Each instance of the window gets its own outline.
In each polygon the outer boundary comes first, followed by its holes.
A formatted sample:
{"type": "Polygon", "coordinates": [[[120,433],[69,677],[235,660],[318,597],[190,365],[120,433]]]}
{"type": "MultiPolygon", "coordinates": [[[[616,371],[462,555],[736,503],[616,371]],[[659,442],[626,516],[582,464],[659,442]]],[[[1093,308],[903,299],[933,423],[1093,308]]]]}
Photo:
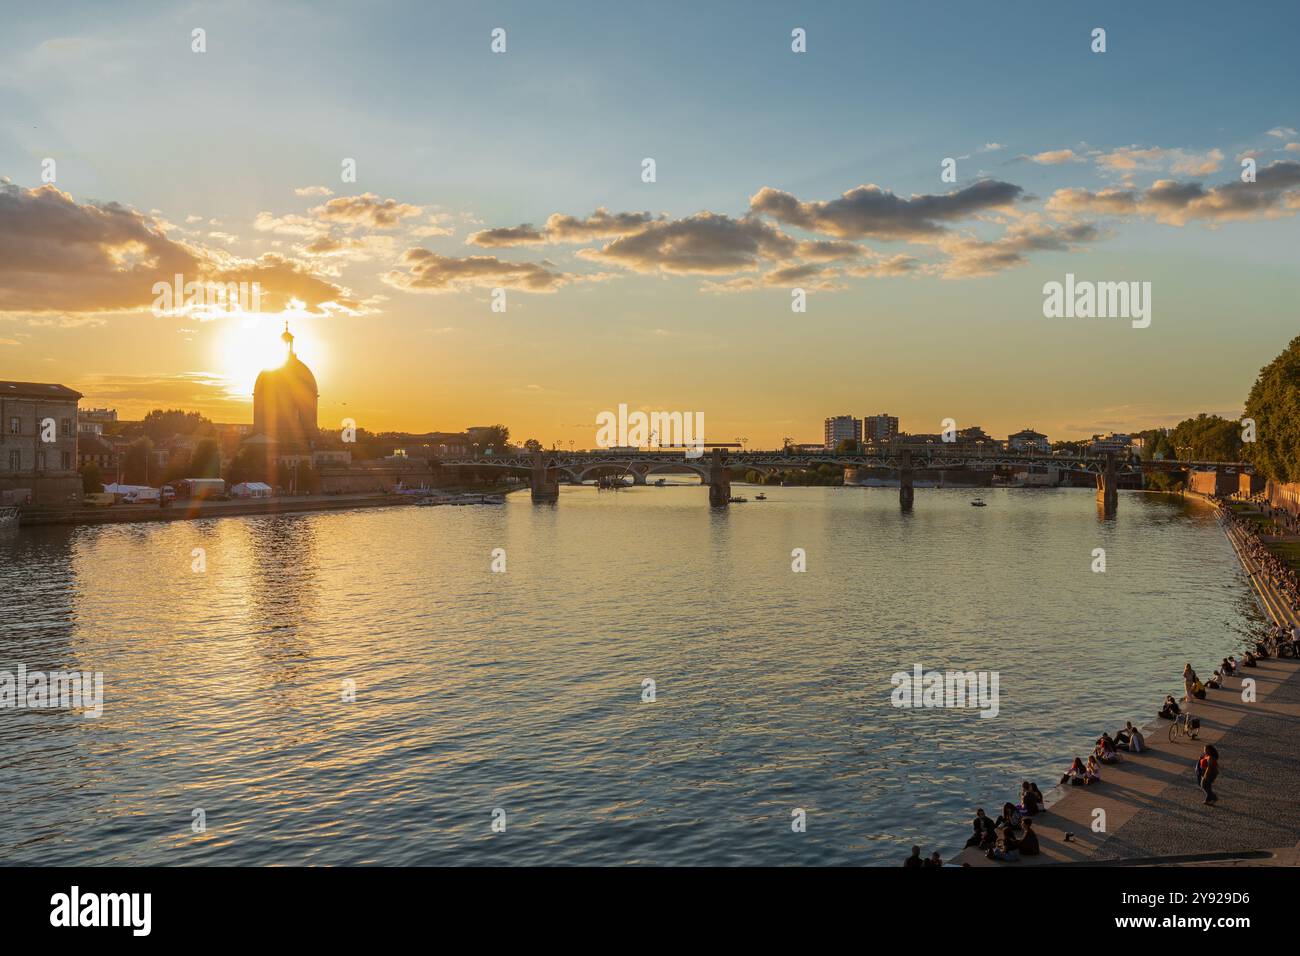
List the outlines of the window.
{"type": "Polygon", "coordinates": [[[72,469],[71,462],[71,454],[64,450],[61,454],[61,466],[62,470],[67,471],[72,469]]]}
{"type": "Polygon", "coordinates": [[[73,433],[72,424],[72,420],[69,418],[63,418],[62,420],[61,427],[63,436],[69,436],[73,433]]]}
{"type": "Polygon", "coordinates": [[[11,450],[9,455],[10,471],[17,473],[20,469],[21,461],[20,456],[20,452],[16,450],[11,450]]]}
{"type": "Polygon", "coordinates": [[[9,429],[9,433],[15,435],[21,434],[21,421],[19,417],[15,416],[10,418],[9,429]]]}
{"type": "Polygon", "coordinates": [[[39,472],[44,472],[46,465],[46,456],[44,451],[38,451],[36,455],[36,470],[39,472]]]}

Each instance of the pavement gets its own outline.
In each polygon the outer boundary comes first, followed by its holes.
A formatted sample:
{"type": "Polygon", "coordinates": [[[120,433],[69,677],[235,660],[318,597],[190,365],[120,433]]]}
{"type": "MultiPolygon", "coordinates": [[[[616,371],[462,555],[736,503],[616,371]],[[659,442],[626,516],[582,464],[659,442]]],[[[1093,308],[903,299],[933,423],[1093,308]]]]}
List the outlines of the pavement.
{"type": "MultiPolygon", "coordinates": [[[[1300,660],[1269,658],[1225,681],[1223,688],[1207,691],[1206,701],[1192,701],[1191,712],[1202,721],[1197,740],[1168,741],[1169,721],[1156,720],[1142,728],[1149,749],[1141,754],[1122,754],[1118,763],[1102,767],[1102,782],[1091,786],[1058,788],[1046,792],[1048,811],[1033,818],[1042,853],[1011,864],[989,861],[978,849],[965,849],[953,862],[981,866],[1011,866],[1080,863],[1120,865],[1297,865],[1300,861],[1300,708],[1300,660]],[[1215,782],[1218,803],[1207,807],[1193,777],[1195,762],[1207,742],[1220,751],[1220,775],[1215,782]],[[1245,681],[1253,682],[1254,699],[1250,701],[1245,681]]],[[[1266,612],[1274,620],[1295,623],[1296,616],[1255,571],[1236,530],[1225,526],[1266,612]]]]}

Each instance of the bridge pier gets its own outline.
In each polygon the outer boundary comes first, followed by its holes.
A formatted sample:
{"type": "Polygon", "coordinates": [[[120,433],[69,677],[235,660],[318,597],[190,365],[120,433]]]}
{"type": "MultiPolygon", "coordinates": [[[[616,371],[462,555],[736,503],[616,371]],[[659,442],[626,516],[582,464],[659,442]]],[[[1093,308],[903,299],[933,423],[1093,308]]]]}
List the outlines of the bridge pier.
{"type": "Polygon", "coordinates": [[[712,452],[712,456],[709,468],[709,501],[711,507],[727,506],[731,497],[730,482],[730,474],[726,467],[725,450],[716,448],[712,452]]]}
{"type": "Polygon", "coordinates": [[[533,503],[546,502],[557,502],[559,495],[558,475],[553,467],[548,468],[541,451],[534,452],[532,469],[530,477],[531,495],[533,503]]]}
{"type": "Polygon", "coordinates": [[[906,512],[912,510],[914,498],[913,476],[911,450],[903,450],[900,455],[899,466],[900,490],[900,508],[906,512]]]}
{"type": "Polygon", "coordinates": [[[1115,453],[1106,453],[1105,470],[1097,475],[1097,501],[1101,508],[1104,517],[1113,517],[1117,514],[1118,490],[1118,477],[1116,471],[1115,453]]]}

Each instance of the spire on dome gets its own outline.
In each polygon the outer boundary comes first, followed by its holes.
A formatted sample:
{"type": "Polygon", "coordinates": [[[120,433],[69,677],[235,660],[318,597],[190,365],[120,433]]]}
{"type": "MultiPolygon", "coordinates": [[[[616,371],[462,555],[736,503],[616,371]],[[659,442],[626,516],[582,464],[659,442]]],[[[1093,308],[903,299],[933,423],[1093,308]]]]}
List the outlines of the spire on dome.
{"type": "Polygon", "coordinates": [[[288,322],[286,319],[284,332],[282,333],[281,338],[286,344],[289,354],[293,355],[293,346],[294,336],[289,331],[288,322]]]}

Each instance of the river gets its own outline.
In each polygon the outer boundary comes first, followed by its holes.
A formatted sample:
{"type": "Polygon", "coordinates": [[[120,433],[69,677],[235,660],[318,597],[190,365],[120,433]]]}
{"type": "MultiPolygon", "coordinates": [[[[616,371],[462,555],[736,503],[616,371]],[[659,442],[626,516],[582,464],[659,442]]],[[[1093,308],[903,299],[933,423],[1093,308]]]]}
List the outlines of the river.
{"type": "Polygon", "coordinates": [[[1028,778],[1046,790],[1102,730],[1149,719],[1188,661],[1204,674],[1259,624],[1244,576],[1208,508],[1160,496],[1122,492],[1116,520],[1101,520],[1090,490],[981,490],[989,507],[970,508],[975,490],[918,490],[913,513],[900,513],[896,489],[777,488],[723,511],[707,508],[707,488],[685,485],[614,492],[565,487],[558,505],[533,506],[525,492],[501,506],[378,509],[154,524],[26,528],[0,536],[0,669],[102,671],[104,712],[96,719],[68,710],[0,709],[0,860],[8,864],[899,864],[913,843],[950,853],[961,844],[975,804],[995,811],[1028,778]],[[891,675],[917,666],[998,673],[997,717],[969,709],[892,707],[891,675]],[[795,548],[806,554],[806,572],[791,570],[795,548]],[[1105,549],[1106,571],[1094,572],[1096,548],[1105,549]]]}

